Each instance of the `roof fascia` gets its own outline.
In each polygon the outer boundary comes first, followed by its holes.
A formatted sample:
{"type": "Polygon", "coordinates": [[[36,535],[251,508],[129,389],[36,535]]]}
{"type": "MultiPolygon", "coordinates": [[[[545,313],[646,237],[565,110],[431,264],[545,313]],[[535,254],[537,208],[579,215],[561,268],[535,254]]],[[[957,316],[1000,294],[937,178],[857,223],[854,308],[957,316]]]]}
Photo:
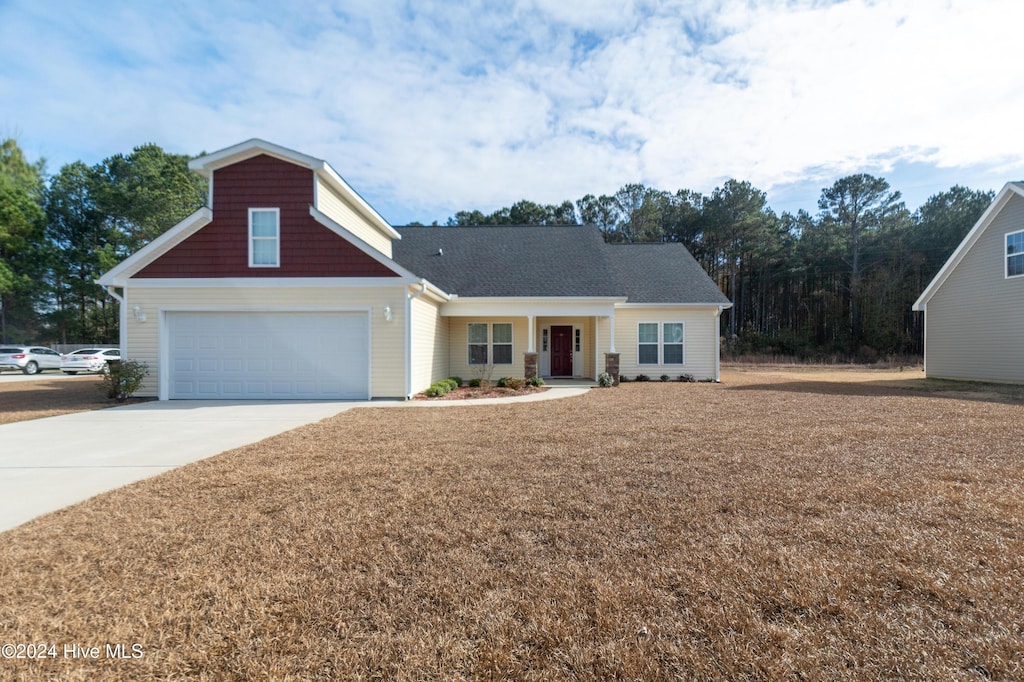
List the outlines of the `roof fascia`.
{"type": "Polygon", "coordinates": [[[213,219],[212,211],[207,207],[202,207],[192,214],[153,240],[148,244],[105,273],[97,280],[98,284],[105,286],[125,286],[128,279],[137,272],[210,223],[213,219]]]}
{"type": "Polygon", "coordinates": [[[924,311],[929,300],[944,283],[989,226],[1014,195],[1024,197],[1024,186],[1014,182],[1008,182],[1004,186],[936,275],[912,306],[913,311],[924,311]]]}
{"type": "Polygon", "coordinates": [[[187,167],[205,177],[211,178],[215,170],[264,154],[309,168],[356,207],[370,222],[373,226],[392,239],[401,239],[401,235],[340,176],[326,161],[256,138],[246,141],[216,152],[199,157],[190,161],[187,167]]]}
{"type": "Polygon", "coordinates": [[[358,248],[377,261],[411,283],[417,283],[423,281],[421,277],[416,275],[379,251],[357,236],[346,229],[314,206],[310,206],[309,210],[310,214],[315,220],[358,248]]]}
{"type": "Polygon", "coordinates": [[[716,303],[686,303],[664,302],[626,302],[616,306],[616,308],[627,309],[671,308],[694,309],[709,309],[722,310],[731,308],[734,305],[730,302],[716,303]]]}

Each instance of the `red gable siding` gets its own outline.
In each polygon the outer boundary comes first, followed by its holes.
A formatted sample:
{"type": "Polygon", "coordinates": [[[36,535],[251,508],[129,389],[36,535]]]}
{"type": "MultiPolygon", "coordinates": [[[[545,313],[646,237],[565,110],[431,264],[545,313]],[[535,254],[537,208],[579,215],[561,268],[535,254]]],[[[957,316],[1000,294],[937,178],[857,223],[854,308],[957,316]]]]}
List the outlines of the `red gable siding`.
{"type": "Polygon", "coordinates": [[[313,200],[314,179],[312,170],[265,155],[260,155],[215,171],[213,177],[213,221],[138,272],[135,278],[300,277],[390,277],[396,274],[352,244],[313,219],[308,212],[313,200]],[[280,268],[250,268],[248,264],[248,208],[280,208],[280,268]]]}

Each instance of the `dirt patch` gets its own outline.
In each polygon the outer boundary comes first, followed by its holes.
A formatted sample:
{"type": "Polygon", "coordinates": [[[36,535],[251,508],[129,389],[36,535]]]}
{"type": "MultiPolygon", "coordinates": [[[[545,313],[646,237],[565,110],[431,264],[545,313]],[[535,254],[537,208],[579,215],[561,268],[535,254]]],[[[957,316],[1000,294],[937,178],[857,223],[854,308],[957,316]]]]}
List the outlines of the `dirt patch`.
{"type": "Polygon", "coordinates": [[[472,387],[464,386],[450,391],[442,396],[428,397],[421,393],[416,395],[413,399],[430,401],[443,400],[459,400],[493,398],[503,398],[527,395],[546,391],[548,387],[525,386],[519,389],[493,386],[489,387],[472,387]]]}
{"type": "Polygon", "coordinates": [[[0,424],[98,409],[113,406],[117,403],[108,400],[100,389],[102,381],[98,375],[80,376],[49,379],[42,378],[30,381],[0,382],[0,424]]]}
{"type": "Polygon", "coordinates": [[[92,499],[0,535],[0,642],[141,646],[140,658],[0,660],[0,677],[71,679],[733,679],[1021,679],[1024,675],[1024,466],[1020,444],[1024,405],[920,389],[895,376],[727,371],[721,384],[633,383],[564,400],[428,409],[358,409],[92,499]]]}

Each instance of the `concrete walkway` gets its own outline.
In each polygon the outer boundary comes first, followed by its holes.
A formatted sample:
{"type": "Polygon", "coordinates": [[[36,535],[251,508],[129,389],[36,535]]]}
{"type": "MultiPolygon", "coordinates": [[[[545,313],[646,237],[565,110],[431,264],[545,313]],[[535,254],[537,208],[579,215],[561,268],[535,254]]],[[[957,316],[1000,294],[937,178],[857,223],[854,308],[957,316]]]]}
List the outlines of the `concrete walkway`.
{"type": "Polygon", "coordinates": [[[586,393],[586,388],[553,388],[544,392],[520,397],[458,401],[173,401],[151,402],[0,425],[0,532],[11,529],[36,517],[131,483],[358,407],[413,409],[548,400],[586,393]]]}

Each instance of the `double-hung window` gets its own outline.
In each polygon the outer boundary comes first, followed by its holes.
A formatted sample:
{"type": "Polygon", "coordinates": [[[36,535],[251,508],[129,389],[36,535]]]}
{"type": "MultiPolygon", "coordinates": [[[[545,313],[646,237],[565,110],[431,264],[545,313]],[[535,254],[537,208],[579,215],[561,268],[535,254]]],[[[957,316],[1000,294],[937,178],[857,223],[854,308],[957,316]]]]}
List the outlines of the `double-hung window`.
{"type": "Polygon", "coordinates": [[[638,324],[638,364],[645,365],[683,365],[685,356],[684,349],[684,322],[646,322],[638,324]]]}
{"type": "Polygon", "coordinates": [[[470,365],[512,365],[512,323],[494,323],[489,325],[485,323],[468,323],[468,360],[470,365]]]}
{"type": "Polygon", "coordinates": [[[249,267],[280,267],[280,217],[278,208],[249,208],[249,267]]]}
{"type": "Polygon", "coordinates": [[[1006,277],[1014,277],[1024,275],[1024,231],[1019,231],[1014,233],[1010,233],[1005,236],[1006,246],[1006,277]]]}

